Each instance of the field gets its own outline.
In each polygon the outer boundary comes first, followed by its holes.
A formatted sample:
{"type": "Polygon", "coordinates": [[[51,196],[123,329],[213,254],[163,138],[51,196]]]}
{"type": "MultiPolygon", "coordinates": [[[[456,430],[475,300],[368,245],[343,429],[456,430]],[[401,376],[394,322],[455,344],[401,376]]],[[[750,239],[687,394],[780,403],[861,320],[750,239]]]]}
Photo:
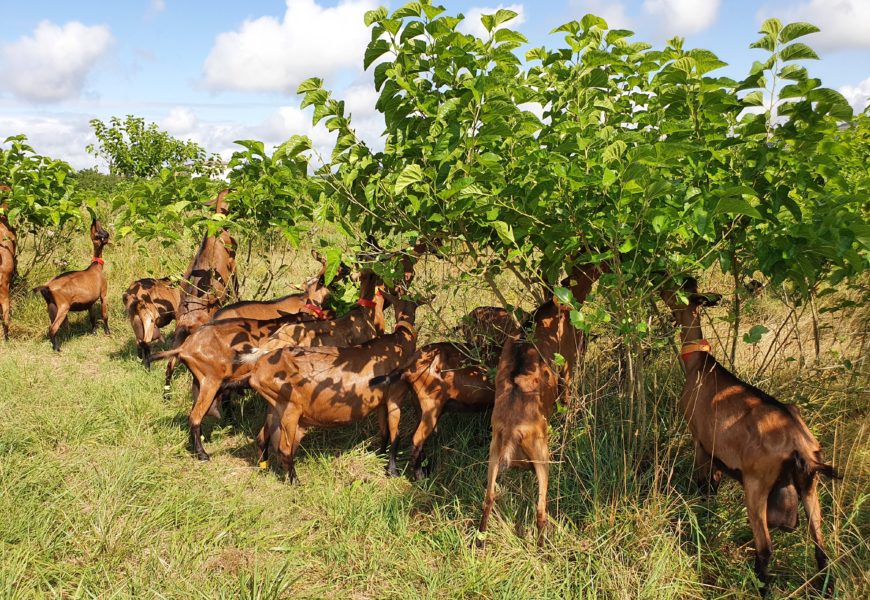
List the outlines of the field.
{"type": "MultiPolygon", "coordinates": [[[[169,402],[161,398],[163,369],[145,370],[138,360],[120,301],[121,291],[136,277],[182,270],[193,243],[188,240],[171,249],[142,252],[125,240],[107,250],[112,335],[90,334],[82,313],[74,315],[61,340],[63,353],[53,353],[45,336],[47,320],[41,298],[21,288],[13,295],[13,339],[0,349],[0,597],[43,597],[364,598],[405,597],[561,598],[566,597],[648,598],[753,597],[757,585],[752,572],[752,542],[739,487],[730,481],[712,501],[701,498],[690,481],[690,436],[674,407],[683,378],[671,350],[649,354],[643,415],[622,396],[614,338],[593,339],[573,404],[552,419],[553,468],[550,491],[551,528],[544,548],[534,546],[534,476],[514,471],[504,475],[485,554],[472,549],[483,493],[489,432],[488,415],[446,415],[441,423],[433,475],[422,483],[384,476],[385,458],[375,453],[375,422],[339,430],[314,430],[303,443],[297,464],[301,485],[289,486],[275,470],[259,472],[252,438],[263,417],[263,402],[245,395],[222,422],[206,421],[205,434],[211,462],[197,463],[187,450],[188,373],[180,368],[169,402]]],[[[756,347],[741,343],[737,371],[784,401],[796,403],[845,480],[822,485],[824,526],[839,598],[860,598],[870,594],[870,445],[867,313],[847,309],[821,314],[821,359],[815,367],[807,315],[756,347]],[[772,343],[775,358],[761,375],[756,372],[772,343]]],[[[816,568],[802,518],[799,532],[774,534],[774,597],[804,597],[812,594],[805,582],[816,568]]],[[[456,315],[486,299],[466,289],[449,302],[445,295],[421,312],[423,341],[436,339],[456,315]]],[[[746,306],[745,324],[766,323],[773,332],[789,316],[770,290],[746,306]]],[[[278,283],[300,282],[314,269],[306,248],[287,257],[290,268],[278,283]]],[[[88,255],[85,237],[79,233],[67,256],[77,269],[88,255]]],[[[710,310],[707,337],[727,344],[727,329],[710,310]]],[[[409,406],[403,415],[402,466],[416,413],[409,406]]],[[[421,279],[438,280],[442,267],[429,258],[418,266],[421,279]]],[[[726,278],[710,273],[706,285],[726,293],[726,278]]],[[[45,265],[30,283],[52,274],[53,265],[45,265]]]]}

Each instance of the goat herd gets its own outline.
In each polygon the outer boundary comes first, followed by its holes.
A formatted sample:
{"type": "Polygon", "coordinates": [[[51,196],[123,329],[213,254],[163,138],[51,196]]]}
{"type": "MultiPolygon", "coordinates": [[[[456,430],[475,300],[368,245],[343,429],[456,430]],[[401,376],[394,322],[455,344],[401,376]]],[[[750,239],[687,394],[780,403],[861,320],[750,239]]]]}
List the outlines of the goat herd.
{"type": "MultiPolygon", "coordinates": [[[[388,473],[395,476],[400,412],[409,391],[420,406],[421,418],[413,436],[410,467],[416,479],[423,477],[424,445],[443,411],[455,408],[492,411],[492,435],[480,531],[485,532],[495,499],[497,475],[509,467],[533,468],[538,481],[537,524],[540,544],[546,527],[549,460],[548,423],[558,397],[567,401],[572,370],[585,351],[584,335],[570,325],[569,307],[552,298],[524,317],[521,328],[503,308],[479,307],[464,318],[459,329],[466,341],[432,343],[416,349],[415,310],[423,302],[408,295],[418,257],[432,249],[420,244],[401,256],[405,280],[388,291],[372,269],[359,271],[360,297],[355,306],[338,319],[321,307],[331,292],[324,282],[325,263],[319,275],[306,282],[305,291],[270,301],[239,302],[220,308],[235,286],[234,240],[226,230],[205,237],[178,287],[167,278],[136,280],[122,296],[144,363],[168,359],[166,385],[178,360],[193,373],[193,406],[188,419],[192,449],[200,460],[208,460],[199,429],[206,413],[220,418],[222,398],[235,389],[252,388],[266,400],[269,410],[256,440],[263,469],[272,450],[291,482],[297,480],[293,458],[309,427],[332,427],[359,421],[374,412],[378,413],[383,451],[390,445],[388,473]],[[150,344],[160,338],[159,328],[176,319],[173,349],[151,355],[150,344]],[[394,332],[385,334],[384,311],[391,305],[395,312],[394,332]]],[[[755,570],[766,592],[771,551],[770,528],[795,529],[799,498],[804,505],[821,580],[827,564],[822,537],[816,476],[838,477],[836,471],[823,461],[821,448],[794,406],[786,405],[736,377],[715,360],[700,327],[700,308],[718,303],[718,295],[698,293],[696,280],[687,278],[680,288],[663,288],[661,295],[681,329],[681,356],[687,380],[679,403],[695,441],[695,476],[705,492],[716,492],[723,472],[742,482],[756,553],[755,570]]],[[[56,334],[69,311],[91,311],[91,324],[97,326],[92,306],[100,299],[104,330],[108,332],[103,249],[110,237],[95,218],[90,229],[95,254],[88,269],[65,273],[37,288],[47,302],[52,348],[59,350],[56,334]]],[[[0,305],[8,337],[8,278],[14,269],[15,235],[4,214],[0,218],[0,305]]],[[[607,265],[584,265],[572,270],[566,282],[578,304],[583,302],[607,265]]],[[[211,202],[217,212],[227,213],[227,189],[211,202]]],[[[335,280],[351,275],[343,264],[335,280]]]]}

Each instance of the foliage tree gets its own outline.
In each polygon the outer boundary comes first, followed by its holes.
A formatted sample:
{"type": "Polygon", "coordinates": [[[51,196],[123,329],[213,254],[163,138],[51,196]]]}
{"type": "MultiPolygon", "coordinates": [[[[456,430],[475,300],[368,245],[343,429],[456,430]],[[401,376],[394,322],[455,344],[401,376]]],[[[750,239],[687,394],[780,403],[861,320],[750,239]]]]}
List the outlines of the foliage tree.
{"type": "Polygon", "coordinates": [[[107,161],[111,174],[126,177],[152,177],[158,174],[162,168],[186,166],[195,172],[207,172],[211,164],[206,159],[206,152],[200,145],[192,141],[179,140],[159,129],[155,123],[146,123],[143,118],[128,115],[123,120],[118,117],[110,117],[108,124],[98,119],[92,119],[90,123],[97,139],[97,144],[89,144],[86,151],[107,161]]]}
{"type": "Polygon", "coordinates": [[[67,225],[80,224],[82,200],[75,194],[73,170],[66,162],[49,158],[35,152],[23,134],[4,139],[4,147],[0,147],[0,184],[7,185],[13,189],[3,200],[8,206],[7,214],[12,225],[18,230],[20,249],[31,246],[32,253],[30,262],[19,264],[21,277],[26,278],[38,260],[43,260],[51,255],[68,240],[62,232],[67,225]]]}

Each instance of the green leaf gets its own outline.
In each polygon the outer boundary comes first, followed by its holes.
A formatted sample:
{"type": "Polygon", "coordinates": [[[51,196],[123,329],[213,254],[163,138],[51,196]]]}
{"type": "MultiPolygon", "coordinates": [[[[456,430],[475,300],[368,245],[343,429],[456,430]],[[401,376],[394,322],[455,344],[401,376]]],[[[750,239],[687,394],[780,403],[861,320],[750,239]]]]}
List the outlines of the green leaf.
{"type": "Polygon", "coordinates": [[[782,29],[782,25],[780,20],[775,18],[769,18],[763,22],[759,32],[768,34],[775,39],[779,34],[782,29]]]}
{"type": "Polygon", "coordinates": [[[377,22],[387,17],[387,8],[382,6],[376,9],[367,11],[364,16],[364,24],[368,27],[377,22]]]}
{"type": "Polygon", "coordinates": [[[297,88],[297,94],[302,94],[314,91],[322,88],[323,84],[323,79],[316,77],[312,77],[301,82],[297,88]]]}
{"type": "Polygon", "coordinates": [[[324,283],[328,286],[332,281],[336,275],[340,266],[342,254],[340,249],[332,246],[330,246],[323,249],[323,254],[326,260],[326,265],[324,273],[324,283]]]}
{"type": "Polygon", "coordinates": [[[421,167],[416,164],[408,164],[398,176],[394,189],[395,194],[401,194],[409,185],[423,181],[423,173],[421,167]]]}
{"type": "Polygon", "coordinates": [[[763,218],[760,212],[746,200],[740,197],[735,197],[724,197],[720,199],[713,214],[723,214],[721,213],[744,215],[759,219],[763,218]]]}
{"type": "Polygon", "coordinates": [[[818,60],[819,58],[817,54],[808,46],[800,42],[796,42],[781,49],[779,53],[780,60],[783,62],[798,60],[818,60]]]}
{"type": "Polygon", "coordinates": [[[593,14],[587,14],[583,16],[580,22],[580,26],[585,32],[593,28],[593,27],[597,27],[604,30],[608,28],[607,22],[602,18],[593,14]]]}
{"type": "Polygon", "coordinates": [[[378,39],[370,43],[366,49],[363,63],[364,69],[368,69],[371,64],[386,53],[390,51],[389,43],[385,40],[378,39]]]}
{"type": "Polygon", "coordinates": [[[557,301],[561,304],[565,306],[569,306],[573,305],[573,295],[570,289],[560,286],[554,287],[554,295],[557,301]]]}
{"type": "Polygon", "coordinates": [[[553,356],[553,359],[554,363],[557,367],[561,367],[565,365],[566,363],[566,358],[561,354],[557,352],[555,352],[553,356]]]}
{"type": "Polygon", "coordinates": [[[503,221],[497,221],[499,220],[488,223],[496,232],[503,243],[511,245],[515,244],[514,234],[511,226],[503,221]]]}
{"type": "Polygon", "coordinates": [[[523,44],[528,42],[527,38],[521,33],[508,29],[498,29],[494,35],[494,42],[501,43],[507,42],[512,43],[523,44]]]}
{"type": "Polygon", "coordinates": [[[780,33],[779,39],[782,44],[786,44],[800,37],[821,31],[820,29],[814,25],[804,22],[794,22],[785,26],[780,33]]]}
{"type": "Polygon", "coordinates": [[[494,16],[494,23],[496,27],[497,27],[517,17],[518,13],[512,10],[508,9],[501,8],[497,10],[494,16]]]}
{"type": "Polygon", "coordinates": [[[763,91],[757,90],[752,92],[751,92],[742,98],[743,104],[747,106],[762,106],[764,102],[764,96],[763,91]]]}
{"type": "Polygon", "coordinates": [[[763,325],[754,325],[743,337],[743,341],[750,344],[756,344],[761,341],[763,335],[769,332],[769,329],[763,325]]]}

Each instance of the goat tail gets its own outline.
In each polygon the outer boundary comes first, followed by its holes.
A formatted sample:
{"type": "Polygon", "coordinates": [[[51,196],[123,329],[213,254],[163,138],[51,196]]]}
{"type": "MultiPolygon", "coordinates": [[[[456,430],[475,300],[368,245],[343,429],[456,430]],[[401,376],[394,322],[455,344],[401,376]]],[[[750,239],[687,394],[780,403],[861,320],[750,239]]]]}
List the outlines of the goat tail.
{"type": "Polygon", "coordinates": [[[822,475],[826,477],[831,479],[842,480],[843,478],[833,465],[823,463],[819,462],[816,462],[813,467],[814,472],[822,475]]]}
{"type": "Polygon", "coordinates": [[[149,363],[157,361],[165,360],[177,357],[181,353],[182,349],[180,347],[174,349],[161,352],[150,355],[149,363]]]}
{"type": "Polygon", "coordinates": [[[795,467],[804,479],[809,479],[818,474],[833,479],[841,480],[843,478],[834,466],[823,462],[819,451],[813,452],[808,452],[799,450],[795,450],[793,454],[795,467]]]}
{"type": "Polygon", "coordinates": [[[405,367],[403,366],[395,369],[386,375],[377,376],[370,379],[369,382],[369,387],[372,388],[384,386],[389,386],[401,380],[405,373],[405,367]]]}
{"type": "Polygon", "coordinates": [[[508,443],[502,451],[501,455],[500,455],[498,464],[499,474],[504,473],[509,467],[512,461],[514,448],[514,444],[508,443]]]}
{"type": "Polygon", "coordinates": [[[38,286],[32,289],[32,291],[41,294],[45,300],[47,304],[53,303],[53,294],[48,286],[42,285],[43,286],[38,286]]]}
{"type": "Polygon", "coordinates": [[[240,355],[237,361],[241,364],[252,364],[258,361],[260,358],[273,351],[292,345],[278,338],[273,337],[269,339],[260,346],[252,349],[248,352],[240,355]]]}
{"type": "Polygon", "coordinates": [[[408,371],[415,362],[420,357],[420,351],[418,350],[402,365],[393,370],[389,374],[374,377],[369,380],[369,387],[372,388],[384,386],[389,386],[400,381],[407,379],[408,371]]]}
{"type": "Polygon", "coordinates": [[[257,362],[259,358],[265,355],[269,351],[265,351],[261,348],[254,348],[246,353],[239,355],[238,360],[239,364],[252,364],[257,362]]]}

